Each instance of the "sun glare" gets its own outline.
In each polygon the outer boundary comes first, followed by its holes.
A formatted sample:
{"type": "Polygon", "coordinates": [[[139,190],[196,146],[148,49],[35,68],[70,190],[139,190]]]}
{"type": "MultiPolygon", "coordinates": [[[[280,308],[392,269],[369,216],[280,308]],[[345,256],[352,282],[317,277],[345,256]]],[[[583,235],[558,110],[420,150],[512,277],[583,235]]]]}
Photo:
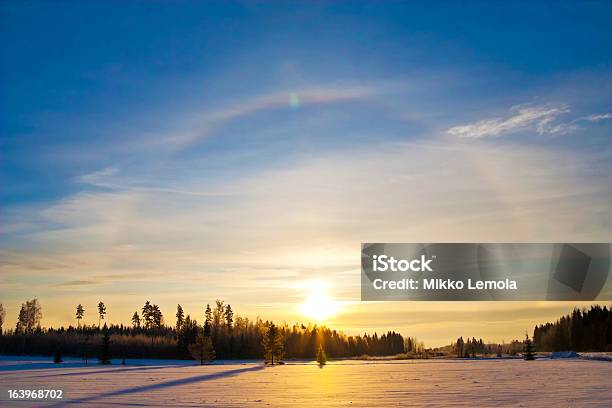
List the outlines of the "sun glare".
{"type": "Polygon", "coordinates": [[[300,312],[305,315],[313,319],[317,322],[321,322],[336,314],[339,308],[339,304],[328,296],[322,288],[315,288],[307,300],[300,307],[300,312]]]}

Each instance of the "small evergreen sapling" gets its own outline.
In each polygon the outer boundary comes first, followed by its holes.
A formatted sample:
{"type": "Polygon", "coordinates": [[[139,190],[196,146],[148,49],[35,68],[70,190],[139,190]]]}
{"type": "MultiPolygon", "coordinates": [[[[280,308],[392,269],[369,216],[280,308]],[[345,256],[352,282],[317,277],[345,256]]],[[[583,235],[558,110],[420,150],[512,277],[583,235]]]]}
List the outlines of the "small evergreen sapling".
{"type": "Polygon", "coordinates": [[[526,333],[526,339],[524,343],[525,345],[525,350],[524,359],[528,361],[536,360],[535,359],[535,355],[533,349],[532,341],[530,340],[528,335],[526,333]]]}
{"type": "Polygon", "coordinates": [[[325,365],[327,361],[327,357],[322,345],[319,345],[319,347],[317,351],[316,359],[319,365],[320,366],[321,366],[325,365]]]}
{"type": "Polygon", "coordinates": [[[207,362],[212,361],[215,357],[215,352],[213,347],[211,338],[203,333],[199,333],[196,339],[196,343],[189,344],[188,349],[193,358],[200,361],[200,364],[203,365],[207,362]]]}

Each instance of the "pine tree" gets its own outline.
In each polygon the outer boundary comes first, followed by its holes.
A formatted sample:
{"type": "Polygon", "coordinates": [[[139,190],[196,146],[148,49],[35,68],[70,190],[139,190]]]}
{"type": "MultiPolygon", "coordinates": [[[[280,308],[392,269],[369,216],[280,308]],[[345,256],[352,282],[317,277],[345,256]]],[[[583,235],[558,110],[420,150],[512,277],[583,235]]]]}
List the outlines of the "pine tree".
{"type": "Polygon", "coordinates": [[[145,328],[149,333],[151,340],[151,346],[153,346],[154,337],[154,333],[152,329],[153,329],[155,320],[154,316],[155,314],[155,309],[148,299],[144,305],[142,309],[142,319],[144,323],[145,328]]]}
{"type": "Polygon", "coordinates": [[[100,363],[103,364],[109,364],[111,363],[110,354],[110,344],[111,344],[109,331],[107,326],[105,322],[105,324],[103,328],[103,333],[101,354],[99,358],[100,363]]]}
{"type": "Polygon", "coordinates": [[[159,329],[162,327],[163,323],[163,315],[158,305],[154,304],[152,307],[152,312],[153,324],[155,328],[159,329]]]}
{"type": "Polygon", "coordinates": [[[177,318],[176,325],[176,331],[179,333],[184,322],[184,313],[183,309],[180,304],[177,305],[177,309],[176,318],[177,318]]]}
{"type": "Polygon", "coordinates": [[[200,361],[202,366],[206,362],[212,361],[215,357],[215,352],[213,347],[211,338],[207,336],[202,332],[200,332],[197,337],[195,343],[189,344],[188,349],[193,358],[200,361]]]}
{"type": "Polygon", "coordinates": [[[151,329],[153,324],[152,307],[149,301],[150,300],[147,300],[144,305],[142,309],[142,319],[146,330],[150,330],[151,329]]]}
{"type": "Polygon", "coordinates": [[[316,359],[319,365],[321,366],[325,365],[327,361],[327,357],[322,345],[319,345],[319,347],[317,351],[316,359]]]}
{"type": "Polygon", "coordinates": [[[84,315],[84,309],[82,305],[80,304],[79,304],[76,309],[76,318],[78,322],[78,326],[80,329],[80,322],[84,315]]]}
{"type": "Polygon", "coordinates": [[[103,302],[99,301],[98,306],[99,320],[98,329],[100,328],[101,320],[104,320],[104,317],[106,313],[106,307],[103,302]]]}
{"type": "Polygon", "coordinates": [[[526,333],[526,338],[524,343],[525,349],[524,359],[528,361],[533,360],[535,360],[535,356],[532,345],[532,341],[530,340],[528,335],[526,333]]]}
{"type": "Polygon", "coordinates": [[[139,316],[137,311],[135,311],[133,316],[132,317],[131,321],[134,329],[140,328],[141,320],[139,316]]]}
{"type": "Polygon", "coordinates": [[[209,304],[207,304],[205,312],[205,316],[204,333],[205,335],[210,337],[212,333],[212,312],[209,304]]]}

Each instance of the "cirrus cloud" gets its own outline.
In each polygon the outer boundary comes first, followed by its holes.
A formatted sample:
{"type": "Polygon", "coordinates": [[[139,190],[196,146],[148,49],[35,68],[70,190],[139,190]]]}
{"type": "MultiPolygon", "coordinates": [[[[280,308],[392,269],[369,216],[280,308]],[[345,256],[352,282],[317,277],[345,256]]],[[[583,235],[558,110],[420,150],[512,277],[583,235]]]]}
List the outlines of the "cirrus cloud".
{"type": "Polygon", "coordinates": [[[550,134],[563,133],[571,130],[571,125],[552,124],[559,116],[570,112],[569,106],[563,105],[554,106],[548,105],[541,106],[523,105],[518,105],[510,109],[510,115],[506,117],[481,120],[473,123],[452,127],[446,131],[453,136],[468,138],[498,137],[505,134],[528,130],[536,131],[539,134],[550,134]]]}

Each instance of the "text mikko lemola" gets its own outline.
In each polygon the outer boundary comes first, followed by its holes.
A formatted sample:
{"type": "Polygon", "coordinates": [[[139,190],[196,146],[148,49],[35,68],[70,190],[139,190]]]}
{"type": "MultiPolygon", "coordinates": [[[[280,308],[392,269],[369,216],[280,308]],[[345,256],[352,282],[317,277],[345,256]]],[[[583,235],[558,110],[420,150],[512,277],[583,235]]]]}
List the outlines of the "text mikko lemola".
{"type": "MultiPolygon", "coordinates": [[[[508,279],[500,280],[473,280],[468,277],[467,281],[460,280],[433,278],[426,278],[418,279],[408,278],[389,280],[377,278],[371,282],[375,290],[461,290],[465,289],[472,290],[518,290],[516,281],[508,279]]],[[[373,272],[433,272],[432,265],[434,261],[434,257],[427,259],[424,254],[419,258],[410,260],[402,259],[398,259],[384,255],[373,255],[373,272]]]]}

